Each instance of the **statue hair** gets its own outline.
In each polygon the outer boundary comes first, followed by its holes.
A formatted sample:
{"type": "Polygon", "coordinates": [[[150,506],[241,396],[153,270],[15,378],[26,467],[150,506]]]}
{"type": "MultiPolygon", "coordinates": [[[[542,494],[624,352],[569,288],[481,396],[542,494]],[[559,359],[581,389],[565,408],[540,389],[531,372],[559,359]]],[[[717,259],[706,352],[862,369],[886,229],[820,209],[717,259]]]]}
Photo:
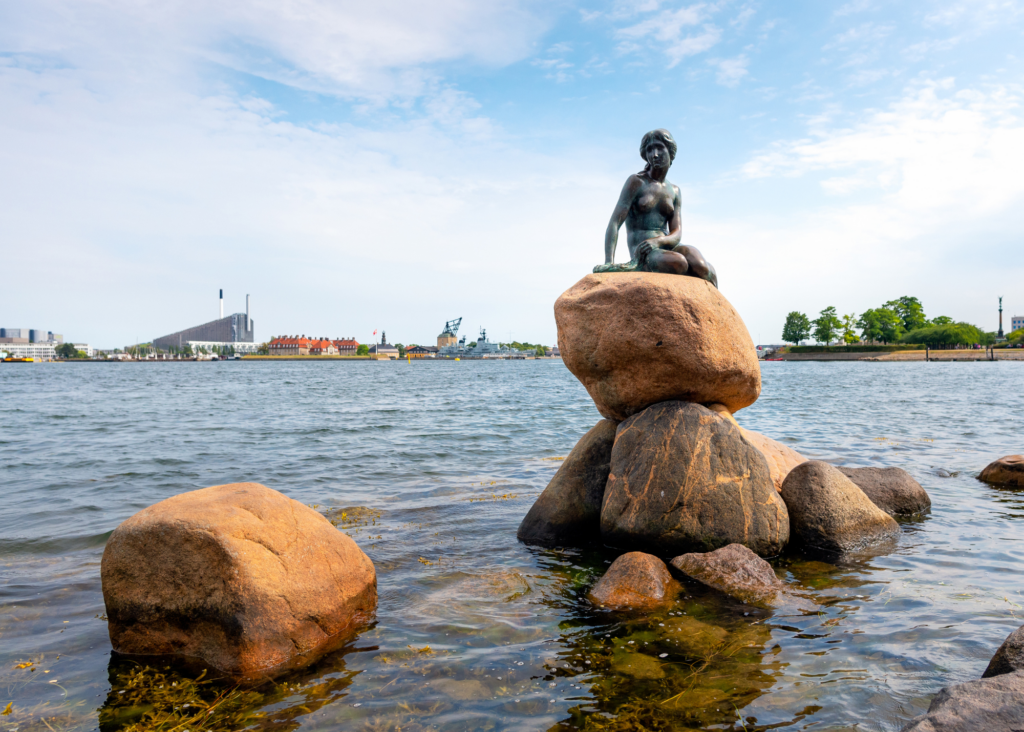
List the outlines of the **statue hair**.
{"type": "MultiPolygon", "coordinates": [[[[677,145],[669,131],[665,129],[655,129],[645,134],[641,140],[640,151],[641,156],[647,163],[646,154],[646,149],[653,141],[660,141],[667,147],[670,158],[670,165],[674,161],[677,151],[677,145]]],[[[645,170],[650,168],[649,162],[645,170]]]]}

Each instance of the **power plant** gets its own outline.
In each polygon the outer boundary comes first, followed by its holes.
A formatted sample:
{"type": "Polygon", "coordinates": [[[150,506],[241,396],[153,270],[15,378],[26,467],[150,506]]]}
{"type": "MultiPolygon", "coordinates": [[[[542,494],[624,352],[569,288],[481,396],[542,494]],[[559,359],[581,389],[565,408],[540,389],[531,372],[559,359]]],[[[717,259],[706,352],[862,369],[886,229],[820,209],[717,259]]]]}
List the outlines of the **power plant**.
{"type": "Polygon", "coordinates": [[[250,316],[250,295],[246,295],[246,311],[224,316],[223,288],[219,292],[219,319],[158,338],[152,341],[154,347],[165,351],[182,350],[187,344],[193,348],[201,347],[206,349],[228,347],[232,347],[239,353],[255,352],[256,348],[254,341],[254,322],[250,316]]]}

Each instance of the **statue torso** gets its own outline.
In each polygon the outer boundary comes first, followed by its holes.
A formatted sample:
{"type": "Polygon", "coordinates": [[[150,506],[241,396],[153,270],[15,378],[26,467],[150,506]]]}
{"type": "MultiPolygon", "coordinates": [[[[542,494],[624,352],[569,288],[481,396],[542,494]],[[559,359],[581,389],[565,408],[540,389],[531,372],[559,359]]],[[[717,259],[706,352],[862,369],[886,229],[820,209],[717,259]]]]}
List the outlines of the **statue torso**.
{"type": "Polygon", "coordinates": [[[675,207],[675,188],[667,179],[663,184],[638,175],[642,184],[630,207],[625,223],[627,234],[627,242],[632,258],[636,245],[652,237],[662,235],[668,232],[668,225],[674,213],[675,207]]]}

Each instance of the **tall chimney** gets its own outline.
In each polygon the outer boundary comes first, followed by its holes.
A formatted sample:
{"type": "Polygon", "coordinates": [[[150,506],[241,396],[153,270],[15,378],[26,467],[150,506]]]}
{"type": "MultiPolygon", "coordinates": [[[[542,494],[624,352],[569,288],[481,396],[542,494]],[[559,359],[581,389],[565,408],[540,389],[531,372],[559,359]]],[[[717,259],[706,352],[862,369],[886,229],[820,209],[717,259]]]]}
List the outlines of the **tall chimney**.
{"type": "Polygon", "coordinates": [[[250,319],[250,296],[248,293],[246,296],[246,316],[245,329],[247,334],[251,330],[250,319]]]}
{"type": "Polygon", "coordinates": [[[223,300],[223,289],[220,289],[219,294],[220,315],[220,319],[223,319],[224,315],[223,300]]]}

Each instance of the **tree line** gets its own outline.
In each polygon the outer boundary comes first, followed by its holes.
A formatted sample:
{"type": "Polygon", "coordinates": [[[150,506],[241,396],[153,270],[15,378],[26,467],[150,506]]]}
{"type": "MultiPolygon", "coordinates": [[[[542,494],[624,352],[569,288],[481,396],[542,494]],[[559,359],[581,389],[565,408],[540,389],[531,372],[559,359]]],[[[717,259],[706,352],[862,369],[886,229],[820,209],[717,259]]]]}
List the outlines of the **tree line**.
{"type": "MultiPolygon", "coordinates": [[[[932,346],[989,345],[995,342],[995,335],[966,322],[958,322],[947,316],[938,316],[929,320],[918,297],[905,296],[884,303],[881,307],[869,309],[860,315],[854,313],[839,316],[835,307],[830,306],[822,310],[818,317],[812,320],[805,314],[795,311],[788,313],[781,338],[786,342],[798,344],[812,336],[819,343],[830,345],[834,342],[845,344],[864,342],[890,344],[898,343],[919,344],[932,346]]],[[[1023,330],[1011,335],[1012,341],[1024,334],[1023,330]]]]}

